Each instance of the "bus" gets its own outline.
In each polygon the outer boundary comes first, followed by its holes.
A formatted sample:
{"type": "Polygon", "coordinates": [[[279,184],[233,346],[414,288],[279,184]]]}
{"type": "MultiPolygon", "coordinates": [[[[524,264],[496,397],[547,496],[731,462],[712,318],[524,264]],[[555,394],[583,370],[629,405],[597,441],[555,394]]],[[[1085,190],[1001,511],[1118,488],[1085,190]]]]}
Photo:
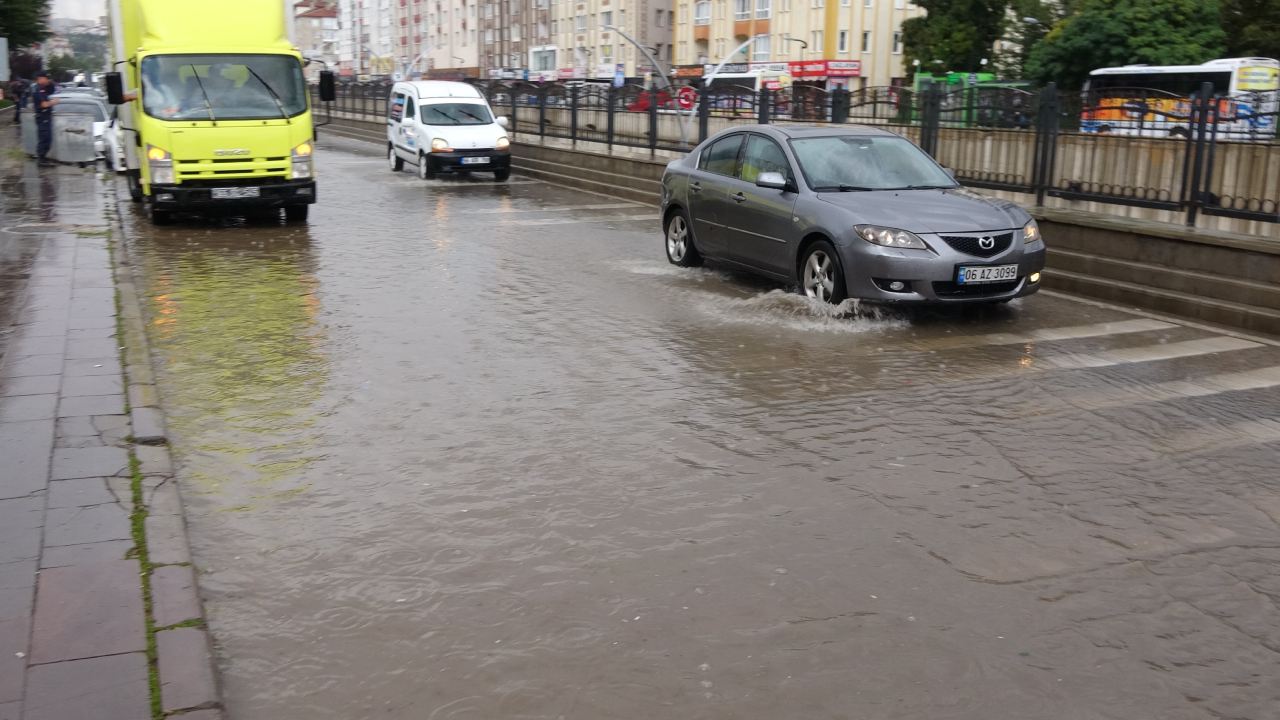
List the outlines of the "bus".
{"type": "Polygon", "coordinates": [[[1217,102],[1217,135],[1225,139],[1266,140],[1276,137],[1276,114],[1280,104],[1280,60],[1249,57],[1212,60],[1203,64],[1166,66],[1134,65],[1093,70],[1083,89],[1080,128],[1083,133],[1154,137],[1186,137],[1190,134],[1192,101],[1200,92],[1204,83],[1210,83],[1217,102]]]}

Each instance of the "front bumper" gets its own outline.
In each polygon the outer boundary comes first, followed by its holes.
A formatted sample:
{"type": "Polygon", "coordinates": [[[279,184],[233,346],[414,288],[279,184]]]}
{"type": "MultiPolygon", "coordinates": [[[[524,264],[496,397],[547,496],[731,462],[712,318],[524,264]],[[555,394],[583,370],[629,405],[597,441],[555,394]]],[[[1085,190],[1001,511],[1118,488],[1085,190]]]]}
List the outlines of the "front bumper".
{"type": "Polygon", "coordinates": [[[920,235],[933,251],[883,248],[855,237],[841,244],[840,250],[845,270],[847,291],[850,296],[879,302],[900,303],[975,303],[1001,301],[1029,295],[1038,291],[1041,283],[1029,281],[1032,274],[1042,272],[1045,265],[1045,246],[1042,240],[1025,245],[1019,235],[1006,251],[990,257],[980,257],[958,252],[934,236],[920,235]],[[1016,280],[985,284],[959,285],[955,282],[958,268],[963,266],[1018,265],[1016,280]],[[906,284],[904,292],[889,291],[888,284],[894,280],[906,284]]]}
{"type": "Polygon", "coordinates": [[[507,151],[499,151],[491,148],[483,150],[467,150],[447,152],[435,152],[427,154],[428,168],[433,172],[479,171],[483,172],[510,169],[511,153],[507,151]],[[488,163],[466,163],[465,158],[488,158],[488,163]]]}
{"type": "Polygon", "coordinates": [[[206,210],[219,208],[244,207],[271,208],[315,203],[316,199],[316,182],[312,179],[265,182],[260,183],[248,180],[236,184],[206,185],[151,185],[150,198],[157,208],[168,210],[206,210]],[[255,187],[259,189],[259,197],[213,199],[213,190],[217,188],[246,188],[255,187]]]}

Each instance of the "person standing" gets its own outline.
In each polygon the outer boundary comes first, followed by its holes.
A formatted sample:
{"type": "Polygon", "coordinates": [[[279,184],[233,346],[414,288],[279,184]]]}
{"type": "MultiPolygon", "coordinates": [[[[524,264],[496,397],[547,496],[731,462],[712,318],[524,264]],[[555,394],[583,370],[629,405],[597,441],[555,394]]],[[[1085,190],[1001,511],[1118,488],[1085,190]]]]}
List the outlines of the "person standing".
{"type": "Polygon", "coordinates": [[[14,123],[20,123],[21,111],[22,107],[25,102],[25,97],[27,88],[26,83],[23,79],[15,77],[9,85],[9,93],[10,99],[14,102],[15,112],[13,120],[14,123]]]}
{"type": "Polygon", "coordinates": [[[56,164],[47,157],[52,145],[53,135],[52,127],[53,115],[53,108],[60,101],[52,96],[57,90],[57,86],[50,79],[47,73],[42,71],[36,76],[36,86],[31,90],[32,107],[35,117],[38,135],[37,155],[40,165],[47,166],[56,164]]]}

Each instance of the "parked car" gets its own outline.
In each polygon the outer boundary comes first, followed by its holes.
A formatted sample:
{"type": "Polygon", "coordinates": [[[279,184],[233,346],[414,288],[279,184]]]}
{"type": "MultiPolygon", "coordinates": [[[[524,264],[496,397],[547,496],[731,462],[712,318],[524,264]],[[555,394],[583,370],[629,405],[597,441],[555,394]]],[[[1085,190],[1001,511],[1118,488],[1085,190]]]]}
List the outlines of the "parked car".
{"type": "Polygon", "coordinates": [[[123,134],[117,108],[112,107],[108,121],[105,126],[102,137],[103,145],[103,155],[106,167],[120,173],[127,172],[127,161],[123,141],[123,134]]]}
{"type": "Polygon", "coordinates": [[[54,95],[59,102],[54,107],[54,114],[79,114],[93,116],[93,141],[95,153],[99,160],[104,157],[106,147],[104,137],[109,117],[109,112],[106,104],[94,90],[87,88],[65,88],[54,95]]]}
{"type": "Polygon", "coordinates": [[[663,178],[661,202],[667,259],[678,266],[694,266],[709,258],[795,285],[810,298],[835,304],[851,297],[890,302],[1003,302],[1038,291],[1046,250],[1035,219],[1014,203],[979,195],[961,187],[950,173],[907,139],[879,129],[859,126],[761,126],[736,127],[709,138],[684,158],[669,163],[663,178]]]}
{"type": "Polygon", "coordinates": [[[510,141],[505,129],[509,123],[505,117],[495,117],[482,94],[471,85],[455,82],[432,81],[395,82],[388,103],[387,132],[387,156],[391,170],[398,173],[406,162],[416,165],[419,178],[428,179],[442,172],[473,171],[493,171],[495,181],[506,182],[510,172],[510,141]]]}

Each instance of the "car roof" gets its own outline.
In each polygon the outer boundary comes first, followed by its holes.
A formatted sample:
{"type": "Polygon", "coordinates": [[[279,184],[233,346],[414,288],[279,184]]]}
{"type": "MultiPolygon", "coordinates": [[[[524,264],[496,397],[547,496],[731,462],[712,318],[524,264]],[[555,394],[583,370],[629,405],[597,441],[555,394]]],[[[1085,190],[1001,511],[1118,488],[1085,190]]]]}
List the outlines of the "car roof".
{"type": "Polygon", "coordinates": [[[725,130],[721,134],[746,131],[758,132],[784,138],[796,138],[839,135],[858,136],[873,136],[898,137],[893,133],[873,126],[842,124],[828,124],[788,125],[772,124],[768,125],[752,125],[734,126],[725,130]]]}
{"type": "Polygon", "coordinates": [[[449,81],[403,81],[397,85],[412,87],[419,98],[425,99],[430,98],[451,98],[481,99],[482,96],[478,89],[468,84],[449,81]]]}

